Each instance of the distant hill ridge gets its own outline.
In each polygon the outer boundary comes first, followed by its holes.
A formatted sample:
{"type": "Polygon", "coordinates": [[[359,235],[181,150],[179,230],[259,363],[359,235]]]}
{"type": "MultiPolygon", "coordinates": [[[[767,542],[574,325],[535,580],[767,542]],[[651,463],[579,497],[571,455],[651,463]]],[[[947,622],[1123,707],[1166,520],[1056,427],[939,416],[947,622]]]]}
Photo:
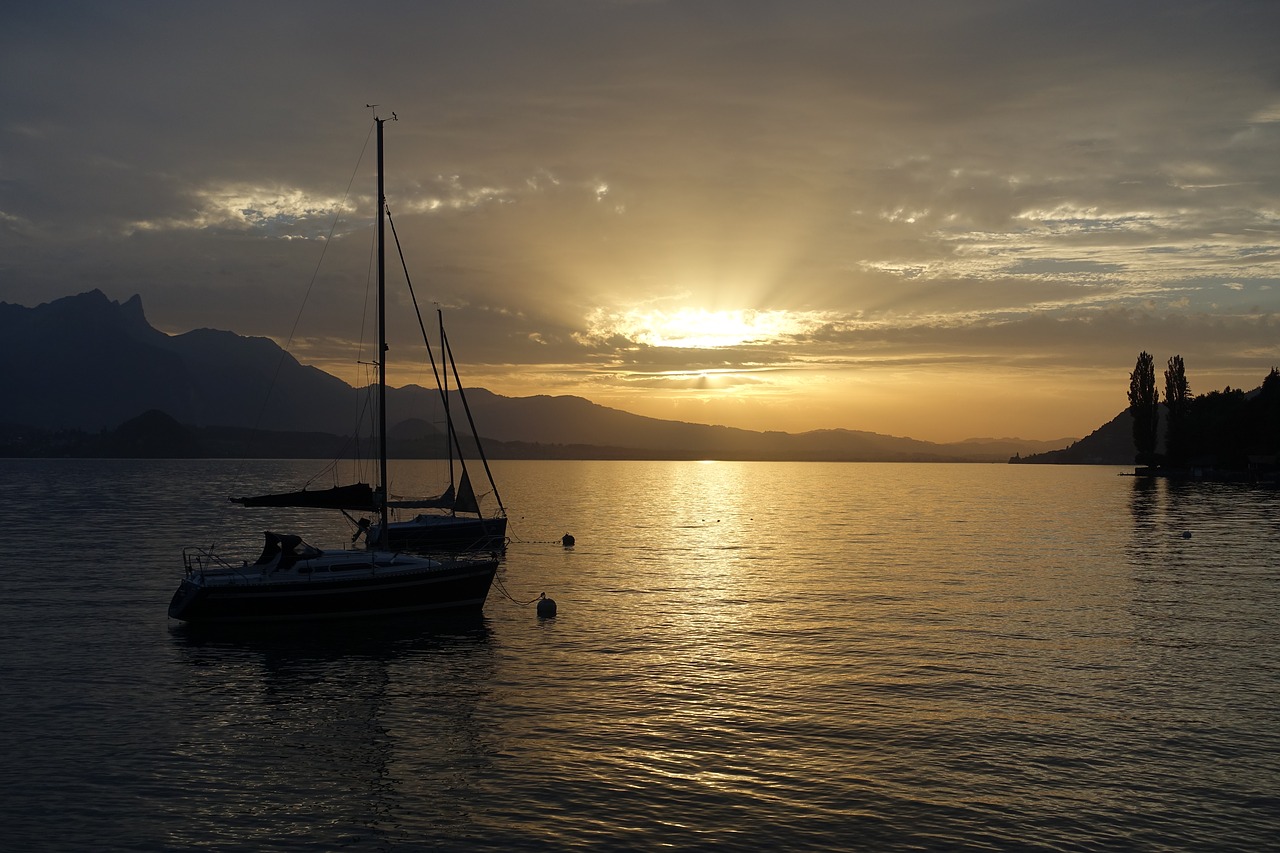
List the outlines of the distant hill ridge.
{"type": "MultiPolygon", "coordinates": [[[[231,432],[247,439],[247,429],[256,426],[259,447],[289,447],[266,436],[273,432],[312,435],[304,445],[316,451],[352,433],[353,387],[316,368],[303,365],[267,338],[244,337],[225,331],[202,329],[171,336],[150,327],[138,295],[120,304],[96,290],[29,308],[0,302],[0,356],[25,368],[0,373],[0,398],[7,402],[0,421],[9,437],[23,432],[79,430],[92,434],[132,430],[134,438],[115,444],[116,453],[140,444],[138,431],[157,430],[165,437],[156,444],[180,455],[223,455],[205,446],[211,441],[221,449],[231,432]]],[[[1041,453],[1066,446],[1071,438],[1048,442],[1016,439],[977,439],[945,445],[842,428],[796,434],[754,431],[649,418],[598,405],[574,396],[503,397],[476,387],[466,393],[491,455],[570,458],[679,458],[881,461],[1006,461],[1010,456],[1041,453]]],[[[432,411],[438,392],[412,385],[388,391],[388,415],[402,452],[430,455],[433,428],[419,414],[432,411]]]]}

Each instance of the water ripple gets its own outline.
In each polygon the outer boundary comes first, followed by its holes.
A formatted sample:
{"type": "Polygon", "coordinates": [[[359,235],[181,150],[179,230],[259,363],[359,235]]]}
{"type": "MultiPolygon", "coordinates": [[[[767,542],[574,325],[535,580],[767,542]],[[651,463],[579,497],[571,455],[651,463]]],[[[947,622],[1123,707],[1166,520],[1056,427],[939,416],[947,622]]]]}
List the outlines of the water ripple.
{"type": "MultiPolygon", "coordinates": [[[[261,522],[224,498],[262,480],[289,483],[308,463],[3,461],[3,511],[15,530],[35,530],[50,517],[64,519],[58,550],[30,536],[6,540],[5,597],[0,597],[2,806],[8,844],[45,849],[606,849],[969,850],[1266,849],[1280,836],[1280,676],[1277,494],[1233,487],[1144,483],[1095,467],[503,462],[498,471],[517,537],[500,571],[515,599],[553,594],[561,614],[550,621],[495,595],[478,621],[424,627],[416,622],[214,634],[176,630],[163,617],[184,544],[252,540],[261,522]],[[543,544],[568,529],[579,539],[573,550],[543,544]]],[[[342,523],[289,517],[325,543],[344,539],[342,523]]]]}

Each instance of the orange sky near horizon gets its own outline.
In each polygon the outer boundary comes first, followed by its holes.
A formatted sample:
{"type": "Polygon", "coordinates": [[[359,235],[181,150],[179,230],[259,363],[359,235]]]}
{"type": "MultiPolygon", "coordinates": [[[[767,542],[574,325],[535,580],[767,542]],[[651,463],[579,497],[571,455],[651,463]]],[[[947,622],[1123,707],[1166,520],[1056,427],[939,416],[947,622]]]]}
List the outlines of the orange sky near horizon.
{"type": "MultiPolygon", "coordinates": [[[[286,342],[296,358],[358,383],[373,333],[368,305],[373,211],[372,101],[387,124],[387,198],[422,307],[443,306],[466,382],[511,396],[571,394],[640,415],[763,430],[854,429],[942,442],[978,437],[1080,438],[1121,412],[1137,352],[1183,356],[1193,392],[1256,386],[1280,359],[1280,191],[1280,3],[1205,4],[1189,0],[1114,2],[731,2],[727,0],[379,3],[357,19],[335,2],[254,6],[252,28],[238,5],[72,2],[0,11],[0,300],[31,306],[96,287],[118,302],[140,294],[150,323],[171,334],[207,326],[286,342]]],[[[392,384],[423,383],[411,305],[392,281],[392,384]]]]}

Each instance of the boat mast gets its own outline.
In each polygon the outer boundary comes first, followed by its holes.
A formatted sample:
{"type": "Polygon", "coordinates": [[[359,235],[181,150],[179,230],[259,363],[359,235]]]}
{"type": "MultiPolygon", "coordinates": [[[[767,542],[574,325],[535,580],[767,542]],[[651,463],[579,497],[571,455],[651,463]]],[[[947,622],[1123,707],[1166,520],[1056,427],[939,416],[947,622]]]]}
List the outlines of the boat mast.
{"type": "MultiPolygon", "coordinates": [[[[454,448],[458,441],[452,420],[448,395],[449,385],[449,374],[447,362],[446,348],[442,309],[437,307],[439,339],[441,343],[443,381],[442,388],[442,397],[444,413],[446,418],[446,428],[448,432],[446,444],[448,449],[449,477],[450,490],[454,490],[455,482],[454,448]]],[[[456,508],[450,508],[450,515],[456,515],[456,508]]],[[[462,457],[460,445],[458,449],[460,462],[462,457]]]]}
{"type": "Polygon", "coordinates": [[[385,213],[383,135],[384,119],[375,117],[377,132],[377,193],[378,205],[377,228],[377,296],[378,353],[378,414],[379,436],[379,489],[380,541],[378,545],[384,546],[388,540],[388,511],[389,489],[388,485],[386,391],[386,362],[387,354],[385,312],[385,213]]]}

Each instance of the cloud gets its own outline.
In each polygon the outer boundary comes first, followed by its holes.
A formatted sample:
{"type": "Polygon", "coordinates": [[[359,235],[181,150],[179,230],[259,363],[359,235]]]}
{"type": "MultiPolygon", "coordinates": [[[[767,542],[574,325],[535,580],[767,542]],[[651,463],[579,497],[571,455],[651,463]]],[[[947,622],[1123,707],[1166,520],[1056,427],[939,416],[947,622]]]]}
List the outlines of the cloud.
{"type": "Polygon", "coordinates": [[[197,231],[229,230],[247,232],[266,237],[301,238],[322,238],[329,234],[335,218],[346,209],[346,200],[334,198],[316,198],[299,188],[263,187],[242,184],[212,187],[194,191],[191,208],[181,215],[133,222],[127,232],[180,230],[197,231]]]}
{"type": "Polygon", "coordinates": [[[863,394],[860,376],[895,365],[930,370],[1020,371],[1025,364],[1057,365],[1065,394],[1076,374],[1081,395],[1110,360],[1127,373],[1133,350],[1161,345],[1240,385],[1280,360],[1273,328],[1280,274],[1280,61],[1271,43],[1280,26],[1280,5],[1267,3],[1107,2],[733,2],[377,3],[360,16],[325,0],[306,4],[29,4],[0,12],[0,297],[29,304],[97,286],[119,300],[141,292],[152,321],[173,332],[208,325],[278,338],[307,291],[308,358],[336,364],[352,340],[367,279],[373,201],[370,102],[400,118],[387,126],[388,199],[421,302],[445,305],[478,371],[509,390],[670,389],[713,395],[808,394],[819,381],[863,394]]]}

